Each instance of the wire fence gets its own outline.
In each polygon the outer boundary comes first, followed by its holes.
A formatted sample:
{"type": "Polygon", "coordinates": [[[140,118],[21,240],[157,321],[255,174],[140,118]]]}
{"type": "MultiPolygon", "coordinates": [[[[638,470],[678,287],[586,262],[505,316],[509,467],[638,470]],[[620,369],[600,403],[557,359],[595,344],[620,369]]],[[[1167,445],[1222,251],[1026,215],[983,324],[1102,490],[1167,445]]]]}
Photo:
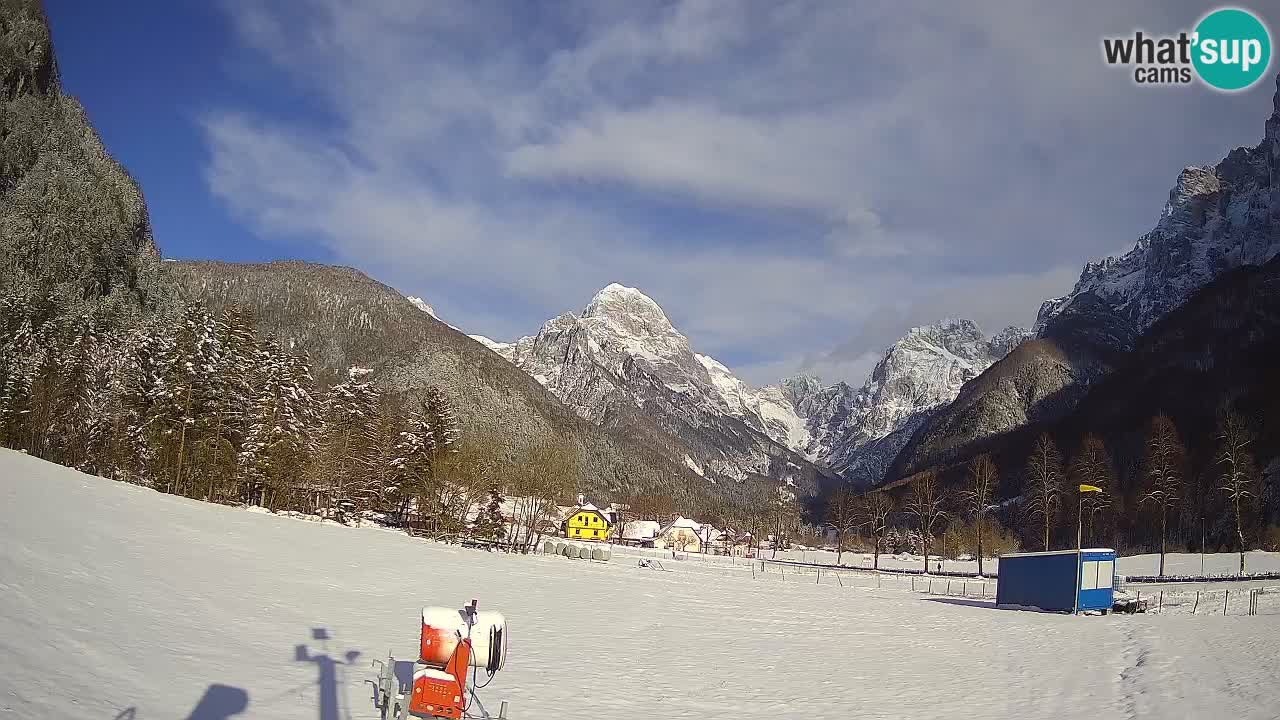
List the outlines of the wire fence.
{"type": "MultiPolygon", "coordinates": [[[[614,562],[643,559],[659,561],[655,569],[707,576],[749,578],[762,583],[804,584],[845,588],[905,590],[934,596],[962,598],[995,603],[997,579],[932,575],[909,574],[890,568],[881,570],[843,566],[837,568],[773,561],[767,558],[752,558],[694,553],[674,553],[670,550],[614,546],[614,562]]],[[[1235,616],[1280,615],[1280,586],[1196,589],[1185,587],[1166,589],[1131,586],[1123,593],[1117,593],[1117,597],[1128,596],[1145,603],[1145,612],[1164,615],[1235,616]]]]}
{"type": "Polygon", "coordinates": [[[1153,589],[1137,590],[1133,592],[1137,600],[1146,604],[1146,612],[1167,615],[1247,616],[1266,615],[1280,615],[1280,586],[1265,586],[1267,587],[1193,590],[1181,588],[1175,589],[1153,589]]]}

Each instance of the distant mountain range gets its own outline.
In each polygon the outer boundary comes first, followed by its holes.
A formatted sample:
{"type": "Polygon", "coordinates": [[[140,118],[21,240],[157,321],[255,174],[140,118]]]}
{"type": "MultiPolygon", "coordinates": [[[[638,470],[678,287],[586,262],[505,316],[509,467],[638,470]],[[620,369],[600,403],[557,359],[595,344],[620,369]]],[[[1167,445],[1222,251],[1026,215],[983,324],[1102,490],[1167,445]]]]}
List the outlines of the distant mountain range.
{"type": "Polygon", "coordinates": [[[797,376],[763,388],[753,388],[714,358],[694,351],[656,302],[637,289],[614,283],[600,290],[579,313],[567,312],[547,321],[537,333],[507,343],[471,336],[532,376],[587,421],[605,425],[617,407],[636,408],[653,416],[660,426],[674,428],[681,438],[706,434],[715,441],[700,445],[691,466],[736,480],[756,471],[773,455],[772,444],[783,446],[866,487],[875,484],[915,426],[955,398],[963,384],[997,361],[1029,334],[1021,328],[1008,328],[990,339],[970,320],[949,320],[913,329],[887,349],[863,386],[856,390],[842,382],[826,387],[814,376],[797,376]]]}

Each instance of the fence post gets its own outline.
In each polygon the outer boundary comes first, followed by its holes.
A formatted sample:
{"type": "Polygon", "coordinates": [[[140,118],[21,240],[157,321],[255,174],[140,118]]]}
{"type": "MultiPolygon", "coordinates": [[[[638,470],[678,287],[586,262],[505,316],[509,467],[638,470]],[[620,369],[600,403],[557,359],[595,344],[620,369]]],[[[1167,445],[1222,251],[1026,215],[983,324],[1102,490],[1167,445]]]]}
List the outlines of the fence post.
{"type": "Polygon", "coordinates": [[[1224,600],[1223,615],[1226,616],[1228,607],[1229,590],[1224,590],[1224,600]]]}
{"type": "Polygon", "coordinates": [[[932,594],[932,577],[930,577],[928,581],[928,585],[927,592],[928,594],[932,594]]]}
{"type": "Polygon", "coordinates": [[[1158,597],[1158,607],[1157,612],[1162,614],[1163,596],[1163,590],[1160,590],[1158,597]]]}
{"type": "Polygon", "coordinates": [[[951,595],[951,580],[947,581],[946,591],[946,595],[949,596],[951,595]]]}
{"type": "Polygon", "coordinates": [[[967,581],[962,582],[962,596],[967,598],[967,581]]]}
{"type": "Polygon", "coordinates": [[[915,581],[916,579],[913,575],[911,579],[912,585],[912,591],[914,592],[916,588],[915,587],[915,581]]]}
{"type": "Polygon", "coordinates": [[[820,584],[821,573],[821,569],[819,568],[818,567],[816,574],[816,583],[814,584],[820,584]]]}
{"type": "Polygon", "coordinates": [[[1194,601],[1192,613],[1195,614],[1198,607],[1200,596],[1200,591],[1196,591],[1195,601],[1194,601]]]}

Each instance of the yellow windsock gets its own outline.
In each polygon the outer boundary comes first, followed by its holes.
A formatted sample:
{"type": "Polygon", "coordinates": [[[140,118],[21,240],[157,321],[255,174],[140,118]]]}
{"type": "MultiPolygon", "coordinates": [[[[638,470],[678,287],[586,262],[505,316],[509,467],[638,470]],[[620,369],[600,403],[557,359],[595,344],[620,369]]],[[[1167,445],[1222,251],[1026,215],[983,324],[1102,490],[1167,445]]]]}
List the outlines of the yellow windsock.
{"type": "Polygon", "coordinates": [[[1079,484],[1079,493],[1096,492],[1103,492],[1102,488],[1093,485],[1085,484],[1079,484]]]}

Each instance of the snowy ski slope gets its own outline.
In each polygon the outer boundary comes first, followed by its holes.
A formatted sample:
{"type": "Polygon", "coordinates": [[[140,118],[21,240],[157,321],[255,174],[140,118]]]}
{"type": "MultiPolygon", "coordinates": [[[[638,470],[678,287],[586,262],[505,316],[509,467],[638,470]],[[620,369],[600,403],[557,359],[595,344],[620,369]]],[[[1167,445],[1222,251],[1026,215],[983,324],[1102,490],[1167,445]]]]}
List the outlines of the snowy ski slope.
{"type": "Polygon", "coordinates": [[[514,633],[508,665],[483,694],[490,705],[509,699],[512,719],[573,717],[588,709],[595,718],[1126,718],[1274,718],[1280,699],[1275,673],[1280,654],[1280,617],[1073,617],[994,609],[977,601],[922,596],[898,590],[753,580],[748,572],[671,562],[672,572],[644,571],[625,555],[606,565],[553,557],[512,557],[426,543],[386,530],[344,528],[208,505],[84,475],[0,449],[0,718],[132,719],[187,718],[374,718],[363,679],[373,676],[368,664],[391,649],[406,657],[415,650],[418,608],[424,604],[458,605],[472,598],[506,615],[514,633]]]}

